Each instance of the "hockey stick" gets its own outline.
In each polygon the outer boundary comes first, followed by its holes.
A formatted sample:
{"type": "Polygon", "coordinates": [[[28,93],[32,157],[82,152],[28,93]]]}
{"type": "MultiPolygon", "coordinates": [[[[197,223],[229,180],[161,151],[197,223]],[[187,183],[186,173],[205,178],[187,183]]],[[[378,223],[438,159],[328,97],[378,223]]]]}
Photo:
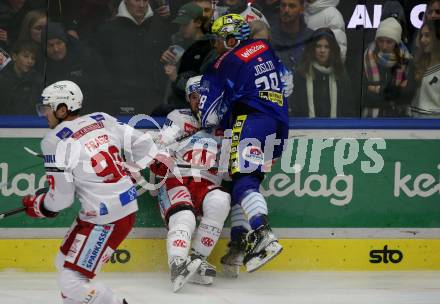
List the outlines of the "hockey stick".
{"type": "Polygon", "coordinates": [[[44,158],[43,154],[40,154],[25,146],[24,147],[23,146],[24,150],[32,155],[36,156],[37,157],[44,158]]]}
{"type": "Polygon", "coordinates": [[[19,207],[21,208],[17,208],[3,213],[0,213],[0,220],[6,217],[8,217],[22,212],[26,210],[26,207],[19,207]]]}

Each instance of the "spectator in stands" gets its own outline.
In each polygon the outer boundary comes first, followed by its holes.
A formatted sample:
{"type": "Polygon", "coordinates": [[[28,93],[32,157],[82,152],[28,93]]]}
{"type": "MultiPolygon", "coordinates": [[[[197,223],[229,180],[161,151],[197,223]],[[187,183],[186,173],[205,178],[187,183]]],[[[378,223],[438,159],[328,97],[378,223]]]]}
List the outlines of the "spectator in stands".
{"type": "Polygon", "coordinates": [[[413,117],[440,118],[440,20],[433,21],[426,21],[421,28],[417,40],[418,47],[414,62],[415,70],[415,80],[417,81],[418,85],[416,93],[412,102],[411,112],[413,117]]]}
{"type": "Polygon", "coordinates": [[[305,52],[294,78],[294,86],[293,97],[290,101],[289,106],[291,109],[292,116],[313,118],[318,117],[350,117],[359,116],[353,96],[350,92],[350,83],[340,56],[340,49],[333,31],[328,28],[322,28],[315,31],[312,37],[312,42],[306,46],[305,52]]]}
{"type": "Polygon", "coordinates": [[[39,97],[44,85],[42,77],[33,69],[38,48],[38,45],[31,41],[17,41],[12,48],[12,63],[0,72],[0,88],[2,103],[0,110],[0,115],[34,115],[36,112],[36,105],[39,101],[39,97]]]}
{"type": "MultiPolygon", "coordinates": [[[[188,106],[185,97],[185,89],[187,80],[191,77],[202,74],[201,67],[206,64],[208,56],[211,52],[212,48],[210,41],[206,35],[205,35],[209,29],[209,25],[212,11],[205,10],[194,2],[190,2],[182,7],[179,11],[177,18],[173,22],[181,24],[180,33],[189,33],[185,36],[191,39],[192,43],[184,52],[178,65],[176,77],[171,84],[171,89],[165,97],[166,99],[165,104],[155,109],[153,114],[158,115],[166,115],[170,111],[177,108],[184,108],[188,106]]],[[[175,47],[171,46],[161,55],[161,60],[164,64],[177,62],[175,47]]]]}
{"type": "MultiPolygon", "coordinates": [[[[47,15],[46,11],[40,10],[33,10],[28,12],[22,22],[18,38],[18,40],[23,41],[33,41],[40,47],[36,55],[36,59],[35,70],[39,71],[42,75],[44,71],[45,55],[43,52],[42,38],[41,40],[43,30],[47,27],[47,15]]],[[[45,40],[44,44],[47,42],[45,40]]]]}
{"type": "Polygon", "coordinates": [[[399,1],[393,0],[388,0],[383,4],[382,8],[382,12],[380,21],[382,21],[390,17],[394,17],[400,24],[402,28],[402,41],[406,44],[408,44],[408,38],[409,40],[408,33],[408,29],[405,12],[403,7],[401,3],[399,1]]]}
{"type": "Polygon", "coordinates": [[[375,41],[371,43],[365,51],[364,56],[364,72],[365,76],[364,81],[365,90],[363,95],[362,112],[362,117],[399,117],[408,115],[408,105],[412,97],[413,92],[412,87],[408,85],[408,80],[409,66],[412,60],[412,56],[402,41],[402,28],[399,22],[395,18],[391,17],[380,22],[379,26],[376,32],[375,41]]]}
{"type": "Polygon", "coordinates": [[[276,21],[278,19],[279,15],[280,0],[257,0],[256,2],[261,9],[268,21],[270,25],[273,25],[276,21]]]}
{"type": "Polygon", "coordinates": [[[249,23],[254,20],[262,20],[270,26],[268,21],[261,11],[252,3],[255,1],[243,0],[224,0],[224,7],[219,7],[219,12],[221,15],[225,14],[234,13],[239,14],[249,23]]]}
{"type": "MultiPolygon", "coordinates": [[[[45,72],[46,83],[54,83],[61,80],[69,80],[74,82],[81,86],[84,95],[93,100],[98,100],[99,96],[97,95],[100,90],[96,90],[99,81],[106,77],[100,59],[93,50],[85,46],[78,40],[68,35],[62,24],[55,22],[48,22],[47,27],[42,33],[43,41],[47,41],[46,49],[47,57],[45,72]]],[[[100,105],[91,104],[89,110],[93,109],[97,110],[100,105]]]]}
{"type": "Polygon", "coordinates": [[[47,0],[2,0],[0,3],[0,47],[6,47],[13,44],[17,39],[20,28],[21,23],[25,16],[30,10],[39,9],[45,9],[47,5],[47,0]]]}
{"type": "Polygon", "coordinates": [[[251,31],[250,38],[253,39],[264,39],[269,40],[270,38],[270,29],[268,25],[264,21],[260,20],[254,20],[249,23],[249,24],[251,31]]]}
{"type": "MultiPolygon", "coordinates": [[[[279,17],[271,27],[270,40],[274,48],[277,55],[283,63],[294,75],[303,55],[306,44],[310,41],[313,31],[307,27],[303,17],[304,7],[304,0],[280,0],[280,4],[279,17]]],[[[293,94],[288,97],[289,104],[293,104],[293,94]]]]}
{"type": "Polygon", "coordinates": [[[310,39],[313,31],[307,27],[303,17],[304,5],[304,0],[280,0],[279,20],[271,27],[271,42],[278,56],[287,68],[294,72],[300,61],[306,44],[310,39]]]}
{"type": "Polygon", "coordinates": [[[428,20],[439,20],[440,18],[440,0],[432,0],[428,3],[425,15],[425,19],[428,20]]]}
{"type": "Polygon", "coordinates": [[[160,52],[164,50],[171,34],[166,31],[168,25],[167,20],[154,13],[147,0],[123,0],[119,6],[117,15],[103,24],[98,30],[95,44],[97,49],[102,57],[111,81],[106,85],[106,99],[113,108],[107,110],[114,115],[123,114],[148,113],[156,106],[162,103],[166,79],[160,63],[160,52]]]}
{"type": "Polygon", "coordinates": [[[41,35],[43,30],[47,24],[47,13],[43,10],[32,10],[27,13],[21,25],[19,34],[18,36],[18,40],[31,40],[40,45],[41,45],[41,35]]]}
{"type": "Polygon", "coordinates": [[[339,5],[339,0],[306,0],[305,5],[304,19],[308,27],[313,30],[316,30],[320,28],[330,28],[334,32],[335,36],[340,48],[341,52],[341,57],[343,61],[345,61],[347,49],[347,37],[345,31],[345,23],[342,15],[337,8],[338,3],[339,5]]]}

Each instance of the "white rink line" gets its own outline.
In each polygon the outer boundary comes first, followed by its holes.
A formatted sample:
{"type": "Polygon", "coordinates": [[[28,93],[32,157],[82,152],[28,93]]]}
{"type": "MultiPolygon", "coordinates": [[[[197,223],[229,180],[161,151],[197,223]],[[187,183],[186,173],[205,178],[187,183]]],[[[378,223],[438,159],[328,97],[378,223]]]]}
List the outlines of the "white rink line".
{"type": "MultiPolygon", "coordinates": [[[[125,297],[129,304],[167,303],[192,304],[308,304],[440,304],[440,272],[286,272],[282,273],[266,272],[258,272],[251,274],[242,274],[239,279],[227,279],[219,276],[212,287],[205,287],[188,284],[177,294],[172,294],[168,273],[107,273],[101,274],[96,278],[113,289],[117,295],[125,297]]],[[[0,304],[58,304],[62,302],[57,287],[55,273],[28,273],[4,272],[0,275],[0,304]]]]}
{"type": "MultiPolygon", "coordinates": [[[[351,129],[320,129],[314,130],[304,129],[291,129],[289,132],[289,137],[294,138],[326,138],[336,138],[334,139],[346,138],[365,139],[372,138],[395,139],[440,139],[440,130],[427,130],[423,129],[401,130],[375,129],[361,129],[357,130],[351,129]]],[[[0,138],[42,138],[50,129],[38,128],[0,128],[0,138]]],[[[143,131],[148,131],[144,129],[143,131]]]]}
{"type": "MultiPolygon", "coordinates": [[[[440,228],[275,228],[274,231],[277,236],[282,239],[368,239],[440,239],[440,228]]],[[[51,239],[56,238],[63,238],[68,229],[64,228],[0,228],[0,239],[35,238],[51,239]]],[[[156,238],[165,239],[167,233],[165,228],[134,228],[128,238],[135,239],[143,239],[156,238]]],[[[222,235],[223,238],[229,238],[229,228],[224,228],[222,235]]]]}

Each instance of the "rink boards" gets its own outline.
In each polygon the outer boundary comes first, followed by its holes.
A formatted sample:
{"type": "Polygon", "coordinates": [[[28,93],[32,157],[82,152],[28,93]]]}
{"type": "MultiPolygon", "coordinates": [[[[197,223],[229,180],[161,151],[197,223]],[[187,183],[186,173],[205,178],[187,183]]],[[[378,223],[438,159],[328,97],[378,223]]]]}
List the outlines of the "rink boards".
{"type": "MultiPolygon", "coordinates": [[[[268,201],[271,222],[284,247],[283,253],[263,269],[270,271],[327,270],[440,270],[440,152],[439,132],[435,130],[291,130],[288,154],[277,165],[262,184],[261,191],[268,201]],[[295,172],[294,163],[300,163],[305,170],[295,172]]],[[[54,271],[53,260],[63,236],[78,212],[77,204],[73,209],[62,212],[56,219],[34,220],[21,215],[0,221],[0,270],[12,269],[30,271],[54,271]]],[[[41,129],[0,130],[1,179],[0,212],[20,206],[19,197],[31,193],[45,183],[43,168],[39,161],[23,151],[23,145],[39,151],[39,141],[47,130],[41,129]]],[[[134,233],[113,256],[105,271],[159,271],[166,270],[165,231],[156,206],[156,199],[145,193],[139,200],[140,209],[134,233]]],[[[227,233],[224,234],[211,259],[216,264],[225,250],[227,233]]]]}
{"type": "MultiPolygon", "coordinates": [[[[367,239],[282,239],[283,251],[279,256],[260,270],[269,271],[305,271],[309,270],[330,271],[362,271],[431,270],[440,270],[440,240],[402,239],[377,240],[367,239]]],[[[0,270],[15,270],[37,272],[54,271],[53,262],[61,240],[45,239],[0,240],[1,251],[0,264],[0,270]]],[[[130,239],[125,241],[106,266],[103,271],[131,272],[156,271],[166,271],[167,267],[165,244],[164,239],[130,239]]],[[[219,267],[219,261],[226,248],[227,240],[221,239],[209,260],[219,267]]]]}

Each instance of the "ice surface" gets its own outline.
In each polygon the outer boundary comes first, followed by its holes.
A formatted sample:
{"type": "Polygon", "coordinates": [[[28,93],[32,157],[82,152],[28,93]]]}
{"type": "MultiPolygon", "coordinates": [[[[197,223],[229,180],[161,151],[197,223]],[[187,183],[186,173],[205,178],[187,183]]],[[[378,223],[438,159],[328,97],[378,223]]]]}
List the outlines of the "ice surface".
{"type": "MultiPolygon", "coordinates": [[[[282,303],[315,304],[327,303],[351,304],[440,304],[440,272],[281,272],[258,272],[250,274],[244,273],[237,279],[218,277],[213,286],[207,287],[188,284],[177,294],[172,293],[168,273],[102,273],[96,278],[109,286],[118,294],[127,298],[129,304],[165,304],[169,303],[190,304],[274,304],[282,303]]],[[[0,304],[57,304],[62,303],[57,286],[57,278],[55,273],[0,272],[0,304]]]]}

